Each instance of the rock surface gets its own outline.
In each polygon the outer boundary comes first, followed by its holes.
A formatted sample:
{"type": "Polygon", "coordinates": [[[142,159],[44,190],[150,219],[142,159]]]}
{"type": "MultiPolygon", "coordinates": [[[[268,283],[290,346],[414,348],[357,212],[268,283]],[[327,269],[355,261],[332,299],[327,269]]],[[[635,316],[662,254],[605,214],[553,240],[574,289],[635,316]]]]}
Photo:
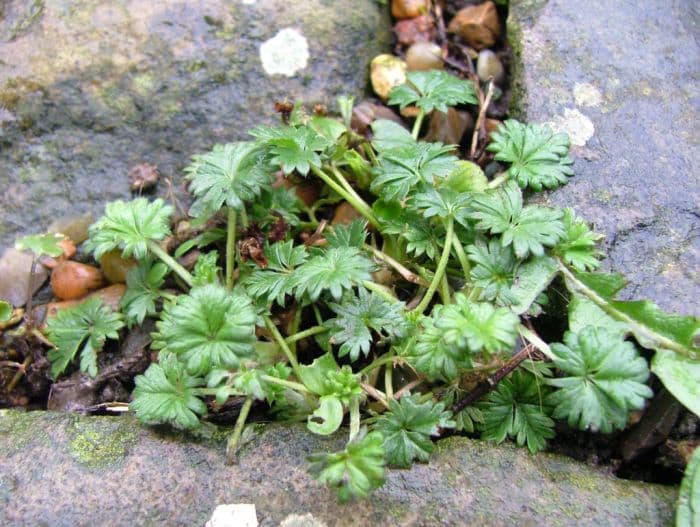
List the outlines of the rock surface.
{"type": "Polygon", "coordinates": [[[669,525],[672,520],[676,489],[621,480],[569,459],[549,454],[533,456],[511,445],[495,446],[461,437],[439,441],[430,463],[408,471],[390,470],[386,484],[367,501],[338,506],[332,492],[316,484],[306,472],[306,456],[315,451],[330,451],[341,447],[345,437],[322,438],[308,433],[302,425],[269,425],[258,428],[253,440],[242,448],[237,466],[224,465],[225,437],[218,432],[210,439],[185,438],[170,431],[143,428],[130,417],[84,417],[74,414],[0,412],[0,452],[4,453],[0,471],[0,524],[17,526],[146,525],[204,525],[219,504],[255,504],[260,526],[294,525],[347,526],[351,525],[414,526],[457,525],[512,526],[567,525],[615,526],[624,525],[669,525]]]}
{"type": "Polygon", "coordinates": [[[192,154],[210,149],[215,143],[246,138],[247,130],[254,125],[275,122],[274,101],[286,99],[325,103],[333,108],[337,94],[361,94],[367,85],[369,59],[387,48],[391,37],[388,10],[374,0],[346,2],[279,0],[205,0],[200,2],[131,0],[65,0],[37,1],[11,0],[0,3],[0,238],[0,250],[12,244],[18,233],[41,232],[57,216],[91,212],[98,218],[106,201],[129,198],[129,168],[139,163],[157,164],[161,177],[158,192],[166,195],[170,179],[176,192],[182,191],[182,170],[192,154]],[[266,74],[263,62],[270,70],[292,74],[266,74]]]}
{"type": "Polygon", "coordinates": [[[508,31],[515,53],[514,111],[525,120],[551,123],[572,136],[576,175],[567,186],[549,194],[547,202],[572,207],[606,236],[606,269],[623,272],[632,282],[623,293],[626,298],[650,298],[665,309],[700,316],[700,159],[700,137],[696,131],[700,115],[700,9],[694,0],[649,0],[641,10],[637,1],[626,0],[511,0],[508,31]]]}

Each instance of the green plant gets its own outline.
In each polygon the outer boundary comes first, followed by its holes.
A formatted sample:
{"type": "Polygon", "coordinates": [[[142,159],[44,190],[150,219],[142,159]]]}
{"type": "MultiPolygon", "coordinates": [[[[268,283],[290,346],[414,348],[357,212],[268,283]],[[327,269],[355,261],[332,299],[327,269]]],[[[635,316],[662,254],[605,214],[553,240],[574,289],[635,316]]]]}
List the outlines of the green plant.
{"type": "MultiPolygon", "coordinates": [[[[570,210],[525,204],[524,192],[563,185],[572,174],[567,139],[543,127],[508,121],[498,131],[489,147],[507,167],[490,182],[476,164],[457,160],[456,147],[417,140],[425,113],[452,105],[477,102],[472,85],[441,72],[409,73],[409,83],[394,90],[389,102],[421,109],[412,133],[394,122],[374,121],[371,141],[348,128],[352,99],[341,100],[344,123],[328,117],[308,116],[298,106],[284,125],[253,129],[253,141],[213,147],[211,152],[195,156],[186,172],[195,201],[191,212],[201,231],[174,252],[178,257],[194,249],[201,251],[191,274],[158,244],[169,234],[172,209],[159,200],[111,204],[90,231],[89,245],[96,257],[116,247],[138,259],[121,306],[129,324],[139,324],[149,316],[157,319],[153,348],[159,350],[159,360],[137,379],[131,409],[144,423],[168,423],[187,430],[198,427],[200,417],[216,411],[232,397],[243,403],[228,445],[229,455],[234,455],[252,405],[267,406],[276,418],[305,420],[310,432],[326,435],[336,432],[346,418],[350,426],[347,446],[337,453],[312,455],[312,471],[320,481],[335,487],[341,500],[364,496],[383,482],[385,464],[404,467],[429,460],[433,439],[448,429],[481,433],[483,438],[500,442],[510,437],[533,452],[544,449],[558,418],[578,428],[607,432],[625,427],[631,411],[641,409],[652,393],[647,384],[649,366],[631,339],[654,352],[651,368],[680,400],[697,413],[697,383],[689,373],[699,369],[698,319],[666,314],[649,302],[616,300],[624,281],[620,276],[594,272],[602,255],[596,244],[601,238],[570,210]],[[561,343],[546,344],[533,325],[554,290],[568,302],[568,329],[561,343]],[[288,175],[283,183],[315,185],[319,198],[309,206],[273,182],[275,173],[288,175]],[[341,202],[352,207],[363,220],[329,226],[325,220],[341,202]],[[465,391],[463,379],[477,380],[486,390],[465,391]]],[[[88,314],[72,310],[48,328],[60,350],[49,356],[58,375],[86,341],[94,351],[119,328],[120,317],[92,304],[88,314]]]]}

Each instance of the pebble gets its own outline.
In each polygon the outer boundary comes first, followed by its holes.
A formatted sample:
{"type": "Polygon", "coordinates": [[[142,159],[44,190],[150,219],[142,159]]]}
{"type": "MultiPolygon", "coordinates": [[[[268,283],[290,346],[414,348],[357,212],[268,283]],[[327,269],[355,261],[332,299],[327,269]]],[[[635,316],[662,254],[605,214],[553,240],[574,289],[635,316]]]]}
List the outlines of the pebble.
{"type": "Polygon", "coordinates": [[[137,266],[136,260],[129,258],[124,258],[122,255],[121,250],[115,249],[102,255],[100,262],[103,273],[108,282],[113,284],[118,283],[125,283],[128,271],[137,266]]]}
{"type": "Polygon", "coordinates": [[[435,36],[435,27],[432,19],[428,16],[423,15],[414,18],[401,20],[394,25],[394,32],[396,35],[398,43],[405,46],[409,46],[417,42],[425,42],[432,41],[435,36]]]}
{"type": "Polygon", "coordinates": [[[449,24],[448,31],[458,34],[469,46],[479,50],[493,46],[497,41],[501,34],[502,29],[495,4],[491,0],[482,4],[474,6],[468,6],[458,11],[449,24]]]}
{"type": "Polygon", "coordinates": [[[391,5],[391,12],[393,17],[397,19],[403,19],[414,18],[427,13],[429,8],[429,0],[392,0],[391,5]]]}
{"type": "Polygon", "coordinates": [[[403,121],[399,116],[386,106],[368,100],[364,100],[354,106],[351,121],[351,127],[359,133],[364,135],[369,131],[369,127],[375,120],[382,119],[387,119],[403,126],[403,121]]]}
{"type": "Polygon", "coordinates": [[[382,100],[386,101],[393,87],[403,84],[406,80],[406,63],[396,56],[389,54],[380,54],[371,61],[370,72],[370,79],[374,91],[382,100]]]}
{"type": "Polygon", "coordinates": [[[32,264],[33,258],[32,253],[20,251],[14,248],[7,248],[0,258],[0,298],[9,302],[16,307],[21,307],[28,301],[28,294],[33,295],[41,286],[45,281],[48,276],[48,270],[41,265],[36,265],[31,289],[29,286],[30,272],[32,264]]]}
{"type": "Polygon", "coordinates": [[[58,218],[52,222],[48,229],[48,233],[61,233],[68,237],[74,244],[78,245],[88,238],[88,228],[93,222],[92,214],[88,213],[80,216],[67,216],[58,218]]]}
{"type": "Polygon", "coordinates": [[[479,52],[477,63],[477,74],[481,82],[486,82],[492,77],[496,84],[501,84],[505,77],[505,71],[503,66],[497,55],[492,51],[488,49],[484,49],[479,52]]]}
{"type": "Polygon", "coordinates": [[[157,183],[159,176],[157,165],[151,165],[147,163],[141,163],[134,166],[129,170],[128,177],[131,192],[141,192],[153,188],[157,183]]]}
{"type": "Polygon", "coordinates": [[[435,69],[442,69],[443,63],[440,46],[431,42],[417,42],[410,47],[406,53],[406,63],[408,71],[425,71],[435,69]]]}
{"type": "Polygon", "coordinates": [[[99,288],[103,285],[103,276],[99,269],[95,267],[77,262],[64,260],[59,262],[53,270],[51,276],[50,284],[55,296],[62,300],[72,300],[81,298],[86,295],[89,291],[99,288]]]}
{"type": "Polygon", "coordinates": [[[424,140],[432,142],[438,141],[447,144],[459,144],[465,132],[474,126],[474,119],[468,112],[458,111],[451,107],[446,114],[438,111],[432,112],[429,123],[428,131],[424,140]]]}

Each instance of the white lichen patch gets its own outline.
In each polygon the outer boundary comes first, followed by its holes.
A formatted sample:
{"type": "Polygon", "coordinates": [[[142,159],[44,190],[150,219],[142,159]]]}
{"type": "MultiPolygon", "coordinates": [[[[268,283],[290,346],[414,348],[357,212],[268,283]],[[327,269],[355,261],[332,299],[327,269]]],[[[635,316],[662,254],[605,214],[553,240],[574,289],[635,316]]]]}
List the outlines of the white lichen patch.
{"type": "Polygon", "coordinates": [[[281,30],[272,38],[261,44],[260,49],[260,56],[264,70],[269,75],[281,74],[290,77],[294,76],[298,71],[306,67],[309,59],[309,48],[307,40],[299,30],[292,28],[286,28],[281,30]]]}
{"type": "Polygon", "coordinates": [[[279,527],[327,527],[327,524],[324,522],[315,518],[311,513],[308,513],[303,515],[297,514],[293,514],[289,515],[280,523],[279,527]]]}
{"type": "Polygon", "coordinates": [[[576,83],[573,90],[574,98],[577,106],[596,107],[600,105],[602,101],[602,97],[601,93],[593,84],[587,83],[576,83]]]}
{"type": "Polygon", "coordinates": [[[547,123],[557,132],[562,132],[568,134],[571,144],[577,146],[584,146],[590,138],[594,135],[595,131],[593,122],[585,115],[577,109],[565,108],[563,115],[556,115],[551,122],[547,123]]]}
{"type": "Polygon", "coordinates": [[[223,504],[216,507],[212,516],[209,521],[205,524],[205,527],[258,527],[258,522],[256,512],[256,508],[254,504],[223,504]]]}

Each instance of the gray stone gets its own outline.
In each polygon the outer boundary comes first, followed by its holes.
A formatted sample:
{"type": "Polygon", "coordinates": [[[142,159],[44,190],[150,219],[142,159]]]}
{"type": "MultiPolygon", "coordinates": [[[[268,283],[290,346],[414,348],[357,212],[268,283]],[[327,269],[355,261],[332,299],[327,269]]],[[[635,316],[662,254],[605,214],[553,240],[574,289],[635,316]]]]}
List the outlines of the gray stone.
{"type": "Polygon", "coordinates": [[[183,197],[182,170],[192,154],[210,149],[216,143],[246,138],[249,127],[277,121],[273,102],[286,99],[333,105],[337,94],[361,94],[367,85],[369,59],[386,49],[390,41],[389,9],[372,0],[333,3],[326,0],[207,0],[202,2],[131,0],[57,0],[33,1],[11,0],[0,4],[0,248],[11,245],[19,233],[42,232],[55,217],[89,212],[99,218],[106,200],[129,199],[128,169],[138,163],[158,164],[161,177],[158,193],[167,195],[170,181],[177,196],[183,197]]]}
{"type": "Polygon", "coordinates": [[[419,464],[410,470],[390,470],[384,487],[362,502],[339,505],[332,491],[318,485],[307,473],[305,457],[314,452],[342,449],[345,433],[328,438],[311,435],[303,425],[260,425],[252,441],[241,448],[238,465],[225,466],[225,435],[215,432],[210,439],[186,437],[167,430],[141,427],[132,417],[94,417],[42,412],[0,411],[0,524],[13,526],[150,525],[187,526],[204,525],[219,504],[255,504],[260,526],[297,525],[300,517],[330,526],[372,525],[391,526],[475,525],[506,526],[573,525],[581,526],[668,525],[672,520],[676,489],[616,479],[605,472],[554,454],[533,455],[512,445],[494,446],[485,442],[456,437],[439,441],[429,464],[419,464]]]}
{"type": "Polygon", "coordinates": [[[623,293],[626,298],[650,298],[667,310],[700,316],[700,151],[700,136],[696,130],[700,117],[700,11],[695,0],[650,0],[641,5],[633,0],[510,0],[509,39],[515,50],[514,110],[523,120],[553,123],[558,129],[571,132],[576,175],[567,186],[549,194],[546,199],[551,204],[571,206],[606,236],[606,269],[623,272],[632,282],[623,293]]]}

